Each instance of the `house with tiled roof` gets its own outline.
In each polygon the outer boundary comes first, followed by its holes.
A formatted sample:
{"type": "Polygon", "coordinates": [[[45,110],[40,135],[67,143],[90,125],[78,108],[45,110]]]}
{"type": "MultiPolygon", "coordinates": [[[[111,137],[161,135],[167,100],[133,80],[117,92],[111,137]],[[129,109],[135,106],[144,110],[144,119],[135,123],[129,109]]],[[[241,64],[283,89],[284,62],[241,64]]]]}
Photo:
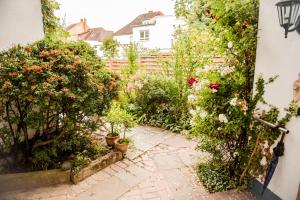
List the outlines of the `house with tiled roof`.
{"type": "Polygon", "coordinates": [[[87,21],[85,18],[80,20],[80,22],[72,24],[66,27],[66,31],[69,33],[69,37],[67,39],[68,41],[72,41],[83,40],[90,44],[97,52],[98,55],[100,56],[104,55],[100,49],[100,45],[101,46],[104,39],[106,38],[113,37],[113,31],[110,31],[105,29],[101,27],[94,28],[90,28],[87,23],[87,21]]]}
{"type": "MultiPolygon", "coordinates": [[[[114,34],[114,39],[118,41],[121,46],[125,46],[132,42],[138,44],[139,48],[144,49],[153,49],[158,50],[162,52],[169,52],[172,46],[173,36],[176,27],[184,25],[184,21],[176,18],[175,16],[169,15],[165,15],[159,11],[153,12],[155,11],[149,11],[138,16],[132,21],[128,24],[123,27],[114,34]]],[[[118,55],[122,56],[123,53],[121,49],[118,55]]]]}

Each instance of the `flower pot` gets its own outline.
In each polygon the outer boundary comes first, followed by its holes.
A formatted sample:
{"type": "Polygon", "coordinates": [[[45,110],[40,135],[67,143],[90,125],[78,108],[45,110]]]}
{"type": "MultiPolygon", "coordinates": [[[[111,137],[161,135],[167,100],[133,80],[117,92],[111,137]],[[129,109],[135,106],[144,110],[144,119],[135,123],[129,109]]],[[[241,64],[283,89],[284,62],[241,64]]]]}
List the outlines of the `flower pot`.
{"type": "Polygon", "coordinates": [[[120,138],[120,136],[119,135],[115,136],[112,136],[109,134],[105,136],[106,142],[109,147],[114,147],[115,143],[116,140],[120,138]]]}
{"type": "Polygon", "coordinates": [[[121,144],[119,143],[120,139],[120,138],[116,140],[115,141],[115,147],[114,145],[115,149],[116,149],[124,154],[126,154],[126,153],[128,149],[129,144],[127,143],[121,144]]]}

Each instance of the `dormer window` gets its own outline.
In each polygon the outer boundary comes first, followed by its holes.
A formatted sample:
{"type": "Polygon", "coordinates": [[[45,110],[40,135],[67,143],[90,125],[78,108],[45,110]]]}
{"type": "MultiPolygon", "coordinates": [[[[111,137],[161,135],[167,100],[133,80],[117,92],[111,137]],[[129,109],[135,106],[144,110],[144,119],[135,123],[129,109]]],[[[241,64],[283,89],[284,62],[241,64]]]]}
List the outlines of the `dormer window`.
{"type": "Polygon", "coordinates": [[[141,30],[140,33],[140,41],[149,41],[149,30],[141,30]]]}

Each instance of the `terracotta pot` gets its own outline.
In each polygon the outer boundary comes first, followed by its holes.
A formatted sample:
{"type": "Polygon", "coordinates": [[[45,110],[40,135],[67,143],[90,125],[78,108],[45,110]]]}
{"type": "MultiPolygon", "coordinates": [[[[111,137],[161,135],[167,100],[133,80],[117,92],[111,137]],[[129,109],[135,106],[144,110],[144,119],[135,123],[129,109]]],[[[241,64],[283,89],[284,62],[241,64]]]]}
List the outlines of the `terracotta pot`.
{"type": "Polygon", "coordinates": [[[128,149],[129,144],[128,143],[122,144],[119,143],[120,139],[120,138],[116,140],[115,141],[115,149],[116,149],[124,154],[126,154],[126,153],[128,149]]]}
{"type": "Polygon", "coordinates": [[[106,142],[109,147],[114,147],[115,143],[116,140],[120,138],[120,136],[119,135],[115,136],[110,136],[109,134],[105,136],[106,142]]]}

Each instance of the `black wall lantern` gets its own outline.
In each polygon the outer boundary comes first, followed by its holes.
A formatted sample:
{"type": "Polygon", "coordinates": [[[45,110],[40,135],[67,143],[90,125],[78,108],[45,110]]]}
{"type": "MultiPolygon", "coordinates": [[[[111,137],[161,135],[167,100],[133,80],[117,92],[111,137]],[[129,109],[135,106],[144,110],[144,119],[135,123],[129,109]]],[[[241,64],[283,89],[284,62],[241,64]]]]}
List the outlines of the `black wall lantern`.
{"type": "Polygon", "coordinates": [[[300,23],[300,0],[282,0],[276,4],[277,7],[279,20],[280,26],[284,28],[285,30],[285,38],[287,38],[288,32],[291,32],[297,30],[299,33],[300,23]]]}

